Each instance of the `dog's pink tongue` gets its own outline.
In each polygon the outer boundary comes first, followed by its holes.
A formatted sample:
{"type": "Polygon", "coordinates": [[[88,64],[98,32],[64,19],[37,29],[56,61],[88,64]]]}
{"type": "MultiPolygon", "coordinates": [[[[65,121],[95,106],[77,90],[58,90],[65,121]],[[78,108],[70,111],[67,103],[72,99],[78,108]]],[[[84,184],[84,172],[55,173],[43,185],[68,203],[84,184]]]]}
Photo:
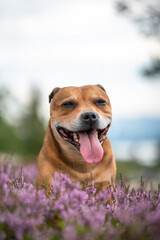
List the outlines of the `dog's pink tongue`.
{"type": "Polygon", "coordinates": [[[88,163],[95,163],[100,162],[103,156],[103,149],[99,141],[96,131],[95,130],[88,134],[85,132],[79,132],[78,135],[79,133],[80,150],[82,156],[84,160],[88,163]]]}

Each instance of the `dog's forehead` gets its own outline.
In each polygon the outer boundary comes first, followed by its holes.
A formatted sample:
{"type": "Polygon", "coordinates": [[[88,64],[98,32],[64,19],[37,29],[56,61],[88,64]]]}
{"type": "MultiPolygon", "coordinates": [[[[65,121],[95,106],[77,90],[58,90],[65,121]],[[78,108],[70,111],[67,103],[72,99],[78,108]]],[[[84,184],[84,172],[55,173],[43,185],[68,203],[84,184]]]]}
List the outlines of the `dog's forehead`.
{"type": "Polygon", "coordinates": [[[100,97],[98,96],[103,96],[104,98],[108,97],[106,93],[103,90],[96,86],[92,85],[85,85],[87,86],[77,87],[65,87],[60,90],[57,95],[57,100],[60,99],[70,98],[75,99],[81,98],[85,99],[89,97],[96,98],[100,97]]]}
{"type": "Polygon", "coordinates": [[[85,85],[87,86],[83,86],[82,85],[81,90],[86,96],[86,93],[90,95],[95,96],[95,97],[101,95],[105,97],[107,96],[106,92],[97,86],[95,85],[85,85]]]}

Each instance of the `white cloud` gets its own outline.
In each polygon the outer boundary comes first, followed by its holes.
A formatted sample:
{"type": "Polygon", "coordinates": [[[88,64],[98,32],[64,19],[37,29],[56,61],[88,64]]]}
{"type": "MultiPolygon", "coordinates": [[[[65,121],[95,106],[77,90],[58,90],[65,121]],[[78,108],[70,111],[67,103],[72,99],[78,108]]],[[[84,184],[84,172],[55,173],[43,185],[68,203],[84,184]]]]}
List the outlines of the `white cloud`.
{"type": "Polygon", "coordinates": [[[125,84],[118,83],[115,85],[110,85],[110,87],[109,91],[112,104],[113,114],[113,116],[118,117],[124,117],[131,118],[142,117],[144,116],[150,118],[156,117],[160,117],[160,103],[159,99],[160,87],[160,83],[156,82],[155,83],[149,82],[144,82],[142,81],[138,83],[131,82],[133,83],[123,83],[125,84]]]}

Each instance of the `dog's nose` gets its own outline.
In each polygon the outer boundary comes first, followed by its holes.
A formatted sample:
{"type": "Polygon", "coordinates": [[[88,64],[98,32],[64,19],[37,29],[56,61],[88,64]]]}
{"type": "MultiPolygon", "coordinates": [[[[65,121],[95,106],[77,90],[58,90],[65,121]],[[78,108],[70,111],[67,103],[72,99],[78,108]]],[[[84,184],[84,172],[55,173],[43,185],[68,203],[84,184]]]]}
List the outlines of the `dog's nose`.
{"type": "Polygon", "coordinates": [[[98,114],[97,114],[93,112],[85,112],[87,113],[83,113],[81,116],[82,121],[85,123],[95,123],[98,119],[98,114]]]}

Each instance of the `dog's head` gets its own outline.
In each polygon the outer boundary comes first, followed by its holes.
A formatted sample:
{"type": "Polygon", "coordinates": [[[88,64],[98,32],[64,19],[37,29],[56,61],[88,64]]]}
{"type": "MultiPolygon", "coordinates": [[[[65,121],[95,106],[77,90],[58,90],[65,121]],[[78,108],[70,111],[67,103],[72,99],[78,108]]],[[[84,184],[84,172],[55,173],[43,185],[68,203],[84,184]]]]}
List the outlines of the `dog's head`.
{"type": "Polygon", "coordinates": [[[111,106],[110,101],[104,89],[101,85],[86,85],[88,86],[76,87],[55,88],[49,96],[50,108],[50,116],[51,126],[53,131],[56,138],[60,144],[67,143],[69,148],[72,144],[72,146],[75,150],[80,152],[84,160],[88,163],[96,163],[100,161],[103,157],[103,149],[102,144],[105,139],[112,120],[111,106]]]}

